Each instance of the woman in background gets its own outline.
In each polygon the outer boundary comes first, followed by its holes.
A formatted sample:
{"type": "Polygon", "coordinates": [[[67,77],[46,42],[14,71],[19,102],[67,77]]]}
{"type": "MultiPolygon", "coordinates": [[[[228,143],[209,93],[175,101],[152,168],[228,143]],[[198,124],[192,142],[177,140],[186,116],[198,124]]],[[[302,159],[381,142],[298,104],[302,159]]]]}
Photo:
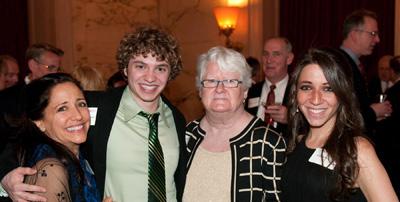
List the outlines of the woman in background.
{"type": "Polygon", "coordinates": [[[103,77],[101,73],[96,69],[92,67],[86,66],[77,66],[71,74],[72,76],[78,80],[85,91],[99,91],[104,90],[106,89],[106,85],[103,77]]]}
{"type": "Polygon", "coordinates": [[[386,172],[378,158],[371,143],[363,134],[363,124],[352,85],[344,71],[350,68],[341,54],[333,49],[312,49],[302,60],[294,71],[292,77],[289,107],[289,128],[291,132],[291,139],[288,145],[288,157],[282,176],[282,201],[289,202],[293,201],[300,202],[319,201],[317,202],[332,201],[383,201],[387,202],[398,201],[386,172]]]}

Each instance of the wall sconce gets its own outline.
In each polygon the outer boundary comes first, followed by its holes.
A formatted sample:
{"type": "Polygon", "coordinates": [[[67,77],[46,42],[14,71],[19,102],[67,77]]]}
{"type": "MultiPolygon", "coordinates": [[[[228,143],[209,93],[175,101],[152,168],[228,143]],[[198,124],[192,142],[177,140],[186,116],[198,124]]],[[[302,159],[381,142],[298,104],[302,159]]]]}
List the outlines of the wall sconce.
{"type": "Polygon", "coordinates": [[[214,14],[218,24],[220,32],[220,34],[223,34],[226,38],[225,47],[230,48],[236,49],[233,45],[230,39],[230,36],[233,32],[236,27],[238,16],[240,11],[240,7],[218,7],[214,8],[214,14]]]}

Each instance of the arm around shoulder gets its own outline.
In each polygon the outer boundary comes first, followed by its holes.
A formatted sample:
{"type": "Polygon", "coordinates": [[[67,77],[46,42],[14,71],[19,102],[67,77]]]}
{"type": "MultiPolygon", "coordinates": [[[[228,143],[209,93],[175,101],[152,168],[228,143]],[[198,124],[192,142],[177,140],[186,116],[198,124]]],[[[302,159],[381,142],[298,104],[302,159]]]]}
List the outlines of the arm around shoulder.
{"type": "Polygon", "coordinates": [[[356,139],[357,148],[358,162],[360,170],[356,182],[361,189],[368,201],[375,201],[398,202],[399,200],[396,195],[389,178],[387,173],[385,169],[381,163],[375,151],[373,145],[366,139],[361,137],[356,139]]]}

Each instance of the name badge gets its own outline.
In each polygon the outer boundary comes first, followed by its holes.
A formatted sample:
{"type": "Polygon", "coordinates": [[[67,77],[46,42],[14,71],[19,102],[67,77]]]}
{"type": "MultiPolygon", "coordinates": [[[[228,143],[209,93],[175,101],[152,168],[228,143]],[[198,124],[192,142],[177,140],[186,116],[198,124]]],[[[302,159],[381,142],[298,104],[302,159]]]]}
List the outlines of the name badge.
{"type": "Polygon", "coordinates": [[[248,101],[248,108],[251,108],[258,107],[259,103],[260,97],[255,97],[257,98],[250,98],[248,101]]]}
{"type": "Polygon", "coordinates": [[[89,108],[90,118],[90,125],[93,126],[95,125],[97,113],[98,108],[96,107],[89,107],[88,110],[89,108]]]}
{"type": "Polygon", "coordinates": [[[331,170],[333,170],[336,164],[329,155],[326,151],[320,148],[317,148],[308,161],[315,164],[320,165],[331,170]],[[321,157],[322,155],[322,159],[321,157]]]}

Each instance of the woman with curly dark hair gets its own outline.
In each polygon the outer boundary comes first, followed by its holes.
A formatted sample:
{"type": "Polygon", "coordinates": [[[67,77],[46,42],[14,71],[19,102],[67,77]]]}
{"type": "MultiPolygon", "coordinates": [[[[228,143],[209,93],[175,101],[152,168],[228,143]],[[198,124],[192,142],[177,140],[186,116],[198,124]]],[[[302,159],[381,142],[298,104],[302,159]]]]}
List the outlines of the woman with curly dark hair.
{"type": "Polygon", "coordinates": [[[398,201],[386,172],[378,158],[371,143],[363,134],[363,123],[352,85],[345,71],[350,68],[341,54],[333,49],[311,49],[294,71],[292,76],[288,116],[291,139],[288,146],[288,157],[282,177],[282,201],[316,201],[320,202],[327,201],[398,201]]]}

